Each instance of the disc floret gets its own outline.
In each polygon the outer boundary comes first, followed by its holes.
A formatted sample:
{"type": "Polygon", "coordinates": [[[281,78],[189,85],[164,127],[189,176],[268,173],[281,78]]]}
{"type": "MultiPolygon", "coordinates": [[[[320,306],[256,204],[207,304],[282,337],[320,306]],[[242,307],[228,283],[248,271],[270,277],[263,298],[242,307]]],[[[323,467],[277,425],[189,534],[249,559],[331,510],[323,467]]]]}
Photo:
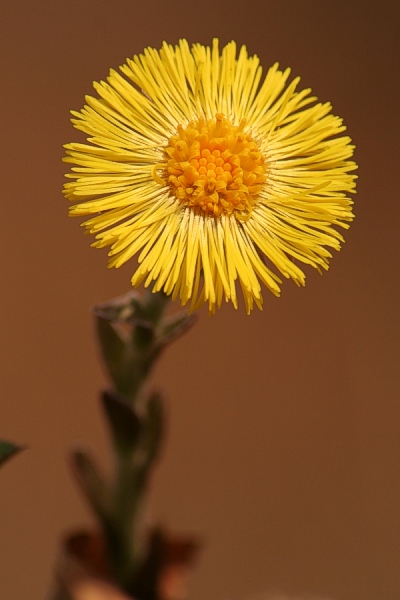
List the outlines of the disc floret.
{"type": "Polygon", "coordinates": [[[218,113],[215,118],[207,120],[203,118],[190,122],[185,129],[181,124],[177,129],[177,134],[171,137],[165,152],[167,159],[165,175],[173,193],[183,204],[194,209],[197,213],[217,217],[223,214],[235,216],[238,220],[247,220],[250,216],[253,206],[266,178],[266,171],[264,157],[250,133],[243,132],[246,124],[245,118],[238,126],[233,125],[223,114],[218,113]]]}

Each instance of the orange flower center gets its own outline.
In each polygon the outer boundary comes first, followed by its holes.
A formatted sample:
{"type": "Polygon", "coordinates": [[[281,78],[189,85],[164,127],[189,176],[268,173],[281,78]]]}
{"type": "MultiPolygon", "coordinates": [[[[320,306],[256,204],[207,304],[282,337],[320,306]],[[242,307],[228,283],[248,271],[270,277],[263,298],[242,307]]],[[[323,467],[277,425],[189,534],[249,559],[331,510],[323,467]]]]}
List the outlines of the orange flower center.
{"type": "Polygon", "coordinates": [[[206,121],[204,118],[190,122],[185,129],[179,124],[176,135],[170,137],[169,144],[165,150],[167,161],[165,176],[174,194],[184,205],[192,208],[199,214],[217,217],[223,214],[232,215],[241,220],[247,220],[251,214],[253,206],[266,178],[266,169],[264,165],[264,158],[258,146],[249,133],[244,133],[245,119],[237,127],[221,114],[217,114],[215,118],[206,121]]]}

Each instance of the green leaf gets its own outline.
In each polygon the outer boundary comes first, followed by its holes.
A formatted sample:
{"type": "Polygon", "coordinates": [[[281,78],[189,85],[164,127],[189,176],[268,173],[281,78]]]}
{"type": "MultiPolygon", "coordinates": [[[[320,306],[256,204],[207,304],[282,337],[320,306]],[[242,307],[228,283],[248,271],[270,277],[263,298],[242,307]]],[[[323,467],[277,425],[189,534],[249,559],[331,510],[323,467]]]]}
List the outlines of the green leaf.
{"type": "Polygon", "coordinates": [[[151,323],[143,318],[137,318],[137,298],[131,299],[130,306],[121,307],[117,310],[114,304],[100,306],[96,308],[95,313],[97,332],[103,359],[114,387],[121,396],[134,400],[155,359],[154,329],[151,323]]]}
{"type": "Polygon", "coordinates": [[[103,359],[113,382],[118,382],[121,378],[125,363],[126,347],[126,340],[124,340],[112,322],[100,316],[96,316],[96,327],[103,359]]]}
{"type": "Polygon", "coordinates": [[[145,461],[148,468],[157,458],[160,451],[164,429],[164,412],[162,398],[161,394],[155,391],[150,397],[147,403],[147,413],[144,424],[143,447],[145,454],[145,461]]]}
{"type": "Polygon", "coordinates": [[[95,316],[112,322],[129,323],[133,322],[137,320],[137,312],[141,304],[141,297],[136,291],[132,291],[122,296],[114,299],[108,302],[98,305],[93,308],[93,312],[95,316]]]}
{"type": "Polygon", "coordinates": [[[24,447],[22,446],[18,446],[9,442],[5,441],[0,441],[0,465],[4,463],[14,455],[24,449],[24,447]]]}
{"type": "Polygon", "coordinates": [[[76,450],[71,453],[71,465],[74,476],[94,512],[98,515],[99,519],[104,523],[108,522],[110,504],[108,491],[105,483],[93,461],[83,450],[76,450]]]}
{"type": "Polygon", "coordinates": [[[170,300],[163,292],[153,293],[147,289],[145,294],[141,296],[134,292],[94,308],[96,324],[102,355],[113,385],[118,394],[133,403],[139,398],[144,384],[159,357],[166,346],[185,333],[195,322],[197,318],[193,315],[181,314],[166,317],[165,313],[170,300]]]}
{"type": "Polygon", "coordinates": [[[141,429],[141,424],[139,419],[133,410],[124,399],[109,391],[102,393],[102,401],[105,414],[116,446],[122,454],[126,454],[130,453],[138,442],[141,429]]]}
{"type": "Polygon", "coordinates": [[[197,315],[193,314],[189,315],[185,313],[178,313],[180,314],[163,319],[157,337],[157,342],[159,346],[164,347],[179,338],[191,328],[197,322],[197,315]]]}

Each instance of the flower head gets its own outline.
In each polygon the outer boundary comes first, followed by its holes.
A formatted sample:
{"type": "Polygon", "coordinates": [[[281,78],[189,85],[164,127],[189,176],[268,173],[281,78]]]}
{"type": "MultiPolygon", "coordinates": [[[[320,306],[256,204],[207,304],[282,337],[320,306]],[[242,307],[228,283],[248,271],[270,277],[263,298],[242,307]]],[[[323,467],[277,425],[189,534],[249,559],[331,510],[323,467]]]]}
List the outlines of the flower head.
{"type": "Polygon", "coordinates": [[[88,96],[83,110],[72,113],[74,126],[88,136],[88,143],[67,143],[65,161],[74,164],[65,187],[65,196],[74,202],[69,214],[90,217],[83,224],[95,238],[94,247],[110,247],[109,267],[118,267],[137,254],[138,262],[132,281],[133,286],[154,282],[153,291],[162,291],[195,309],[207,302],[212,313],[226,300],[238,305],[236,282],[240,284],[248,314],[255,305],[262,307],[261,282],[278,297],[282,281],[276,272],[300,285],[305,284],[305,275],[299,264],[308,264],[320,271],[327,268],[332,249],[339,250],[343,238],[335,227],[347,228],[353,217],[349,195],[355,188],[353,147],[340,118],[332,115],[330,103],[317,103],[309,88],[297,92],[299,77],[287,84],[290,70],[280,71],[275,63],[263,79],[258,57],[249,55],[243,45],[238,52],[233,41],[220,50],[216,39],[210,48],[195,43],[191,49],[185,39],[175,47],[164,43],[160,51],[149,47],[122,66],[119,72],[111,70],[106,82],[93,83],[99,98],[88,96]]]}

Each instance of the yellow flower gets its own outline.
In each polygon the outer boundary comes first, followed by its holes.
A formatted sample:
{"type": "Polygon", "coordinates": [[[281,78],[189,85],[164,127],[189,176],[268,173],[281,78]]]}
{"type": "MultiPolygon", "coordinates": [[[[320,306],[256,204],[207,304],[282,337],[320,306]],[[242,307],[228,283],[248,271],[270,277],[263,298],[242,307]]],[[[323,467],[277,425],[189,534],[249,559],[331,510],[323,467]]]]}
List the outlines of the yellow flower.
{"type": "Polygon", "coordinates": [[[237,55],[235,42],[230,42],[220,51],[216,39],[210,48],[195,43],[191,49],[185,39],[175,47],[164,43],[161,50],[148,48],[119,68],[121,73],[111,70],[107,82],[93,83],[99,98],[87,96],[84,109],[72,113],[74,126],[87,135],[89,144],[75,143],[66,144],[67,156],[64,160],[74,165],[65,186],[65,196],[76,204],[69,209],[72,216],[91,216],[83,225],[95,238],[94,247],[111,246],[109,267],[118,267],[137,254],[138,259],[131,285],[154,283],[153,291],[163,290],[194,310],[206,302],[213,313],[225,299],[237,307],[237,280],[240,285],[248,314],[255,303],[262,309],[261,281],[277,297],[280,293],[280,279],[273,269],[302,286],[306,277],[298,263],[309,264],[318,270],[327,269],[331,248],[339,250],[343,238],[334,226],[348,228],[353,216],[348,195],[355,190],[354,162],[350,161],[354,149],[340,118],[332,115],[330,103],[317,103],[309,88],[297,92],[299,77],[287,84],[290,69],[280,71],[275,63],[263,79],[258,57],[249,55],[243,45],[237,55]]]}

